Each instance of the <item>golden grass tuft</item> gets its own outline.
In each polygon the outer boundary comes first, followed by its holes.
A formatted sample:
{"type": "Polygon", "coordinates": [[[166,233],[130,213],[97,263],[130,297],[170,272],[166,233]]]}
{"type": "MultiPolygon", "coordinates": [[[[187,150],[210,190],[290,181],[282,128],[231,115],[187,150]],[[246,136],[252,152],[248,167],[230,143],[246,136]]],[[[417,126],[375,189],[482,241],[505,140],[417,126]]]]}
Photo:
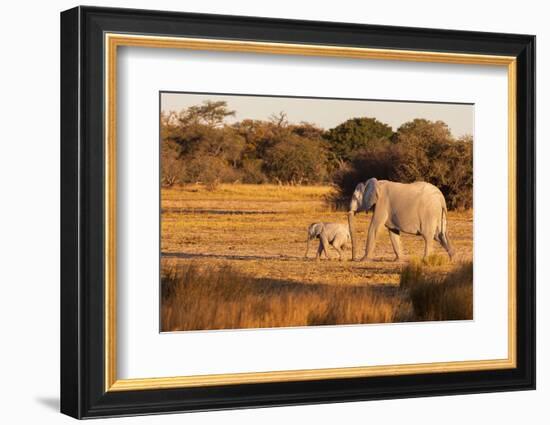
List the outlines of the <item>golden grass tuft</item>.
{"type": "Polygon", "coordinates": [[[448,255],[436,254],[431,254],[426,258],[421,261],[424,265],[433,267],[447,265],[450,261],[448,255]]]}
{"type": "Polygon", "coordinates": [[[404,268],[401,275],[400,283],[402,289],[408,291],[414,311],[415,321],[468,320],[473,319],[473,262],[463,263],[442,277],[438,272],[430,271],[424,264],[413,262],[404,268]]]}

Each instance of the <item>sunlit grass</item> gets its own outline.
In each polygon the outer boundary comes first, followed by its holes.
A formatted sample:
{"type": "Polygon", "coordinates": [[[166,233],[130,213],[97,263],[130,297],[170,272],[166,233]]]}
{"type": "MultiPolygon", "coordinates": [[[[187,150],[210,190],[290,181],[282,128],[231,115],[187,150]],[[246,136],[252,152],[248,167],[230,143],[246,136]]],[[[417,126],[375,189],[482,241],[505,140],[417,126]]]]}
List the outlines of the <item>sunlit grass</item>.
{"type": "Polygon", "coordinates": [[[413,306],[415,319],[419,321],[464,320],[473,319],[473,265],[471,261],[459,265],[447,274],[443,276],[432,271],[421,263],[410,263],[402,272],[400,282],[401,288],[408,291],[413,306]]]}
{"type": "Polygon", "coordinates": [[[407,315],[411,310],[410,302],[403,300],[400,295],[389,295],[369,287],[353,287],[326,285],[305,285],[266,278],[255,278],[243,275],[227,264],[216,267],[202,267],[193,263],[165,269],[162,276],[162,313],[161,318],[163,331],[287,327],[322,325],[333,325],[395,322],[408,319],[407,315]]]}
{"type": "Polygon", "coordinates": [[[220,184],[214,190],[210,190],[203,185],[199,184],[188,184],[190,185],[176,186],[169,188],[162,188],[162,196],[164,201],[177,200],[184,194],[187,199],[192,200],[199,200],[203,199],[214,200],[233,200],[231,199],[262,201],[280,201],[309,200],[318,201],[334,192],[333,188],[329,186],[300,186],[265,184],[220,184]]]}
{"type": "Polygon", "coordinates": [[[408,261],[412,264],[417,265],[423,265],[431,267],[434,267],[446,265],[450,263],[449,255],[445,254],[432,254],[425,258],[418,256],[414,256],[408,261]]]}
{"type": "Polygon", "coordinates": [[[175,331],[308,326],[454,320],[472,319],[473,309],[472,276],[472,263],[462,264],[442,278],[421,264],[415,263],[403,268],[400,286],[389,291],[379,287],[369,286],[325,285],[309,285],[263,277],[251,277],[237,271],[229,263],[206,266],[197,261],[163,268],[161,324],[163,331],[175,331]]]}

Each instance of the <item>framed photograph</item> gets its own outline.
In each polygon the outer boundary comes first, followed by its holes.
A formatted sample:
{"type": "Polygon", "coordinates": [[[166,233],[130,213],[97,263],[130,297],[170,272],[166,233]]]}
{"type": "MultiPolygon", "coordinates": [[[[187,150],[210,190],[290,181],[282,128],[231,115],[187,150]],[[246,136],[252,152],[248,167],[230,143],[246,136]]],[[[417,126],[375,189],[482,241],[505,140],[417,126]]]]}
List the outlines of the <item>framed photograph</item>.
{"type": "Polygon", "coordinates": [[[535,36],[120,9],[78,7],[61,13],[61,247],[61,412],[79,418],[535,389],[535,36]]]}

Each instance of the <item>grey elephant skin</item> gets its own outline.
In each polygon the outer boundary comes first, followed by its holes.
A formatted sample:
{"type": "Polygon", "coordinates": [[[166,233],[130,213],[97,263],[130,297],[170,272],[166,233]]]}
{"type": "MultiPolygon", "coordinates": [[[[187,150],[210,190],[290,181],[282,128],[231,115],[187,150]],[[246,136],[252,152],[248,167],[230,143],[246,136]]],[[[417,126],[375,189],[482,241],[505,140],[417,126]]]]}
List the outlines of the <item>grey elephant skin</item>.
{"type": "Polygon", "coordinates": [[[367,212],[373,207],[373,216],[368,231],[365,254],[360,261],[371,259],[379,233],[385,227],[388,231],[394,252],[398,261],[402,256],[401,249],[400,232],[422,236],[425,242],[424,258],[430,255],[433,241],[438,241],[452,259],[455,253],[447,234],[447,209],[445,199],[441,191],[434,185],[424,182],[418,182],[407,184],[372,178],[365,182],[357,184],[350,202],[348,216],[348,222],[352,243],[352,259],[357,260],[357,240],[354,222],[354,215],[358,212],[363,211],[367,212]]]}
{"type": "Polygon", "coordinates": [[[319,238],[319,244],[316,255],[316,259],[319,260],[322,253],[324,251],[326,258],[330,258],[328,253],[329,245],[332,245],[339,255],[339,259],[342,260],[343,250],[348,246],[351,241],[351,238],[348,225],[340,223],[329,223],[320,222],[316,223],[312,223],[308,228],[307,235],[307,246],[305,256],[307,259],[309,253],[310,241],[319,238]]]}

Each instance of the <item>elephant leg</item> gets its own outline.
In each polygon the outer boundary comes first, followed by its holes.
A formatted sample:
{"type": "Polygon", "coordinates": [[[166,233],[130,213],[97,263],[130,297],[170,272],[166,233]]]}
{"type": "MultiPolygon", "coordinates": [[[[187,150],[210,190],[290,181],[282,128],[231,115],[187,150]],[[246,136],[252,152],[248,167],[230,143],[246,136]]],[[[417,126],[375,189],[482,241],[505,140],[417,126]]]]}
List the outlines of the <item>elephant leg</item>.
{"type": "Polygon", "coordinates": [[[323,246],[321,241],[320,240],[316,255],[316,260],[319,261],[320,259],[320,257],[323,251],[323,246]]]}
{"type": "Polygon", "coordinates": [[[327,259],[330,259],[330,256],[328,251],[329,249],[329,242],[326,236],[323,231],[320,236],[320,245],[321,245],[327,259]]]}
{"type": "Polygon", "coordinates": [[[369,227],[366,246],[365,255],[360,261],[365,261],[371,258],[375,247],[378,233],[381,226],[377,223],[373,221],[369,227]]]}
{"type": "Polygon", "coordinates": [[[332,243],[332,245],[338,253],[339,257],[339,260],[342,261],[343,248],[345,245],[345,238],[339,237],[341,236],[336,236],[332,243]]]}
{"type": "Polygon", "coordinates": [[[343,252],[341,248],[336,245],[333,245],[333,246],[336,250],[339,256],[339,261],[342,261],[343,257],[342,259],[342,254],[343,252]]]}
{"type": "Polygon", "coordinates": [[[424,257],[423,258],[424,260],[428,260],[427,259],[431,253],[432,244],[433,240],[433,237],[430,237],[426,235],[423,235],[425,243],[424,257]]]}
{"type": "Polygon", "coordinates": [[[401,250],[401,246],[400,235],[391,230],[389,230],[389,234],[391,243],[396,257],[395,256],[395,261],[397,261],[401,260],[401,255],[402,257],[401,250]]]}

